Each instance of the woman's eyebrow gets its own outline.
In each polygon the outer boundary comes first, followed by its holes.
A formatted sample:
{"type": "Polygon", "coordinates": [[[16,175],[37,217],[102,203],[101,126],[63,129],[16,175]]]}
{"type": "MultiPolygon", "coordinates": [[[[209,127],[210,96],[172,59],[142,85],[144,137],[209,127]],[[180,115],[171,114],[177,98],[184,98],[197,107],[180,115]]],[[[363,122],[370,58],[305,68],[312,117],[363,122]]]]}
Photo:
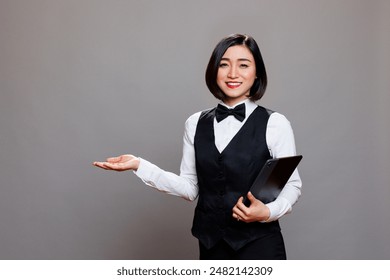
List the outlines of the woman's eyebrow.
{"type": "MultiPolygon", "coordinates": [[[[249,59],[245,58],[239,58],[238,61],[244,61],[253,62],[249,59]]],[[[226,58],[224,57],[220,59],[223,60],[230,61],[230,58],[226,58]]]]}

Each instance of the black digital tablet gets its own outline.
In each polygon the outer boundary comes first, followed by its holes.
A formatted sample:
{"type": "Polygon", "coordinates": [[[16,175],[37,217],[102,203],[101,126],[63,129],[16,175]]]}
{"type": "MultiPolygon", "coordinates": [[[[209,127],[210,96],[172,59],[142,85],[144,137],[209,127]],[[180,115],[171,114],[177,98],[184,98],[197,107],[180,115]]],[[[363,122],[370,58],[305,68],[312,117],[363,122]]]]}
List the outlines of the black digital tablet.
{"type": "MultiPolygon", "coordinates": [[[[286,157],[270,159],[266,162],[256,178],[250,189],[251,193],[258,199],[264,203],[268,203],[275,200],[289,179],[303,157],[302,155],[286,157]]],[[[249,204],[249,200],[247,198],[243,201],[247,205],[249,204]]]]}

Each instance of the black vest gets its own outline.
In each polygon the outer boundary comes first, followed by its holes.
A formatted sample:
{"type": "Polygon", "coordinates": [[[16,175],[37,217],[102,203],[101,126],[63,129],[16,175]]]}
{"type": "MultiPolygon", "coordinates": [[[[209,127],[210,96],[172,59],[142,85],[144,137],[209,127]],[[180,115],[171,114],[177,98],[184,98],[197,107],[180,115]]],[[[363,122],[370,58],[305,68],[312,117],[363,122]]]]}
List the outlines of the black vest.
{"type": "Polygon", "coordinates": [[[237,250],[249,242],[261,237],[267,233],[281,230],[278,221],[267,223],[254,222],[250,223],[235,220],[232,216],[232,210],[240,196],[246,195],[251,185],[267,159],[271,158],[266,142],[266,129],[269,117],[270,111],[262,107],[258,106],[249,117],[246,122],[224,150],[220,153],[215,145],[213,122],[215,117],[215,108],[201,113],[197,126],[194,141],[197,174],[199,187],[199,195],[193,222],[192,233],[206,248],[210,248],[223,238],[233,249],[237,250]]]}

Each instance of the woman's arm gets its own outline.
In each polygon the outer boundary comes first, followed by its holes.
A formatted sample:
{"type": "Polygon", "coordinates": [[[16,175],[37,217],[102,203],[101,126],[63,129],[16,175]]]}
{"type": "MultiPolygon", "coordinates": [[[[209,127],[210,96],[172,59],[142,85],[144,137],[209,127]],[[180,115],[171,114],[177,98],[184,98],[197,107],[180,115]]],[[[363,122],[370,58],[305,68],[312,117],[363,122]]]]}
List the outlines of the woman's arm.
{"type": "MultiPolygon", "coordinates": [[[[269,222],[274,221],[280,218],[284,215],[291,212],[293,206],[297,201],[301,194],[301,189],[302,183],[298,172],[296,169],[275,201],[265,204],[255,198],[252,194],[248,193],[248,197],[251,202],[250,206],[248,208],[242,201],[241,197],[233,209],[233,217],[246,222],[252,222],[256,221],[269,222]]],[[[282,115],[278,113],[272,113],[267,124],[266,140],[271,156],[274,158],[284,157],[296,155],[296,151],[294,135],[289,121],[282,115]]]]}
{"type": "Polygon", "coordinates": [[[130,155],[123,155],[118,157],[110,158],[105,162],[94,162],[94,165],[107,170],[123,171],[128,170],[133,170],[136,175],[146,184],[158,190],[172,195],[179,196],[191,201],[195,200],[198,194],[197,176],[195,163],[194,138],[197,122],[199,117],[199,113],[197,113],[188,118],[185,125],[185,130],[183,140],[183,155],[180,170],[180,176],[164,170],[144,159],[130,155]]]}
{"type": "MultiPolygon", "coordinates": [[[[296,150],[294,134],[290,123],[285,116],[278,113],[273,113],[270,117],[266,135],[267,141],[271,156],[274,158],[286,157],[296,155],[296,150]]],[[[297,202],[301,194],[302,182],[297,169],[296,169],[283,189],[276,200],[265,205],[270,209],[270,216],[268,221],[276,220],[280,218],[284,215],[290,213],[293,205],[297,202]]]]}

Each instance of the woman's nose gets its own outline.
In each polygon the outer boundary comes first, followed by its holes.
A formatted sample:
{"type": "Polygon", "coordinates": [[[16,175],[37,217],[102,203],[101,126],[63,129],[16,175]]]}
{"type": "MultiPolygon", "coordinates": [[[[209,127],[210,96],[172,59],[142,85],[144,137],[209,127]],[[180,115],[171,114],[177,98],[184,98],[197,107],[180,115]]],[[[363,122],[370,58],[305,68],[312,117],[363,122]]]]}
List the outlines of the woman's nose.
{"type": "Polygon", "coordinates": [[[238,77],[238,73],[236,67],[235,68],[234,66],[230,68],[228,73],[227,76],[229,78],[236,78],[238,77]]]}

